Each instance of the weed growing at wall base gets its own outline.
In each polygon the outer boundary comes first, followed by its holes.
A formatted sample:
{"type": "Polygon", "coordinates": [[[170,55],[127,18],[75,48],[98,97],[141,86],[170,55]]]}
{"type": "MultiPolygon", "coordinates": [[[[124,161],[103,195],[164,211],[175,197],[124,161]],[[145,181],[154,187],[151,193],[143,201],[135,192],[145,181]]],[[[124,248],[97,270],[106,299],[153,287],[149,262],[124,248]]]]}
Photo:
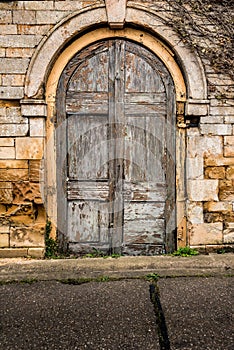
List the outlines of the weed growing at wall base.
{"type": "Polygon", "coordinates": [[[57,258],[58,256],[58,246],[57,241],[50,237],[51,229],[51,223],[49,220],[46,225],[45,234],[45,258],[57,258]]]}
{"type": "Polygon", "coordinates": [[[171,255],[176,256],[180,256],[185,257],[190,256],[194,256],[199,254],[200,253],[196,250],[187,246],[186,247],[182,247],[180,248],[171,255]]]}

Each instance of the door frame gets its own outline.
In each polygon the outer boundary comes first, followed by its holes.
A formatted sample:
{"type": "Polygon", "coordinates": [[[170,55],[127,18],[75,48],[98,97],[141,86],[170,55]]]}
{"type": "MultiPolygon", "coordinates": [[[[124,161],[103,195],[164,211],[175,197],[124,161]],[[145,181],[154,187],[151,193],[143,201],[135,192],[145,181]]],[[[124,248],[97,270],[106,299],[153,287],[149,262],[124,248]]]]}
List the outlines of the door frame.
{"type": "MultiPolygon", "coordinates": [[[[57,228],[57,200],[56,177],[56,134],[55,130],[56,114],[56,93],[58,82],[64,68],[74,55],[90,44],[103,39],[118,38],[129,39],[144,46],[150,50],[157,56],[158,56],[165,65],[172,77],[175,88],[177,129],[176,127],[176,177],[175,181],[176,187],[176,209],[177,239],[187,244],[186,237],[186,204],[185,181],[185,148],[186,132],[184,120],[184,107],[186,100],[186,85],[181,71],[173,56],[173,54],[167,47],[167,46],[152,35],[146,32],[137,29],[127,28],[120,30],[113,30],[106,28],[100,28],[84,35],[76,40],[61,53],[54,65],[47,80],[46,91],[47,114],[48,118],[46,123],[47,135],[45,156],[46,160],[46,197],[46,206],[48,218],[52,223],[52,229],[55,235],[56,230],[63,232],[64,228],[57,228]]],[[[62,241],[62,247],[66,248],[66,241],[62,241]]]]}

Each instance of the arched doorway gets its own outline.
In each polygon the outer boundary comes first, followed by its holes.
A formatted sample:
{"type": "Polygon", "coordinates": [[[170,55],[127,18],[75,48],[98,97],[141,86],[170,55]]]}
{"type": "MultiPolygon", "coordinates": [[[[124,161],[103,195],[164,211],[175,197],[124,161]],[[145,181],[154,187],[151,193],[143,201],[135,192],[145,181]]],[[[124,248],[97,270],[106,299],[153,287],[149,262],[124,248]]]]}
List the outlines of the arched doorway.
{"type": "Polygon", "coordinates": [[[56,135],[57,163],[57,224],[60,242],[63,247],[76,253],[89,251],[93,248],[104,251],[128,254],[155,254],[173,250],[175,245],[175,230],[176,226],[175,209],[175,91],[173,81],[166,67],[156,55],[140,44],[120,37],[107,39],[91,44],[83,49],[71,59],[64,69],[58,83],[56,99],[57,121],[56,135]]]}

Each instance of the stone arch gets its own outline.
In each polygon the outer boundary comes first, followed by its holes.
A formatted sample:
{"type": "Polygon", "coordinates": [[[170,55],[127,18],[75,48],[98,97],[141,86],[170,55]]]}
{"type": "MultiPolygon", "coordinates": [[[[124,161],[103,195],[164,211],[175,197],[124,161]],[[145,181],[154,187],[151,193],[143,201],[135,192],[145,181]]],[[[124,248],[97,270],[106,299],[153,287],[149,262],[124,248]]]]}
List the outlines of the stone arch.
{"type": "MultiPolygon", "coordinates": [[[[107,24],[107,16],[105,6],[95,6],[89,7],[69,16],[56,25],[48,35],[41,43],[36,50],[32,58],[26,75],[25,92],[26,98],[43,98],[43,87],[46,82],[52,68],[54,64],[68,43],[74,41],[74,39],[88,29],[107,24]]],[[[198,56],[182,43],[177,34],[169,27],[163,24],[161,19],[155,11],[144,6],[138,5],[131,5],[127,7],[125,25],[133,24],[139,28],[145,28],[155,34],[155,41],[157,37],[162,39],[168,46],[161,43],[161,47],[170,54],[163,60],[166,65],[168,56],[173,60],[175,56],[182,69],[186,84],[187,90],[187,98],[194,100],[206,100],[207,96],[207,90],[205,77],[202,65],[198,56]]],[[[119,30],[112,30],[116,36],[119,30]]]]}
{"type": "MultiPolygon", "coordinates": [[[[162,24],[162,19],[151,9],[138,5],[131,5],[127,7],[125,28],[116,30],[108,29],[106,11],[105,7],[99,5],[90,7],[69,16],[56,25],[35,51],[30,63],[26,78],[25,89],[25,103],[41,103],[46,94],[47,112],[47,144],[45,157],[46,161],[46,203],[49,219],[56,225],[57,220],[56,197],[56,166],[54,116],[57,83],[64,68],[71,58],[80,50],[91,43],[105,38],[116,37],[124,37],[144,45],[156,54],[165,64],[172,76],[176,88],[177,114],[179,116],[184,114],[184,103],[186,103],[186,115],[194,115],[194,106],[206,106],[207,90],[205,76],[201,62],[198,56],[182,43],[178,35],[167,26],[162,24]],[[133,29],[132,24],[139,29],[133,29]]],[[[181,128],[178,128],[178,133],[176,150],[177,156],[176,172],[177,190],[177,224],[179,235],[184,235],[186,211],[185,209],[186,195],[184,175],[186,133],[182,117],[181,128]]]]}

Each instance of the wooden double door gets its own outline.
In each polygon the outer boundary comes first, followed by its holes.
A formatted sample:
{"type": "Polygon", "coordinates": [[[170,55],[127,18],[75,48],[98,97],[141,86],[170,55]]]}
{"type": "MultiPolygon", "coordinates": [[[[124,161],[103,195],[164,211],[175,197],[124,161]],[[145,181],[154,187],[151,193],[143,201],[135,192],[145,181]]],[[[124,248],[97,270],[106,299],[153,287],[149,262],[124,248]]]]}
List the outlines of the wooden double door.
{"type": "Polygon", "coordinates": [[[137,254],[155,254],[173,249],[175,230],[175,156],[174,87],[171,77],[163,63],[151,51],[136,43],[123,39],[109,39],[92,44],[77,54],[67,65],[61,75],[57,91],[57,123],[56,127],[57,163],[57,176],[58,234],[61,246],[76,253],[90,252],[94,248],[108,253],[137,254]]]}

